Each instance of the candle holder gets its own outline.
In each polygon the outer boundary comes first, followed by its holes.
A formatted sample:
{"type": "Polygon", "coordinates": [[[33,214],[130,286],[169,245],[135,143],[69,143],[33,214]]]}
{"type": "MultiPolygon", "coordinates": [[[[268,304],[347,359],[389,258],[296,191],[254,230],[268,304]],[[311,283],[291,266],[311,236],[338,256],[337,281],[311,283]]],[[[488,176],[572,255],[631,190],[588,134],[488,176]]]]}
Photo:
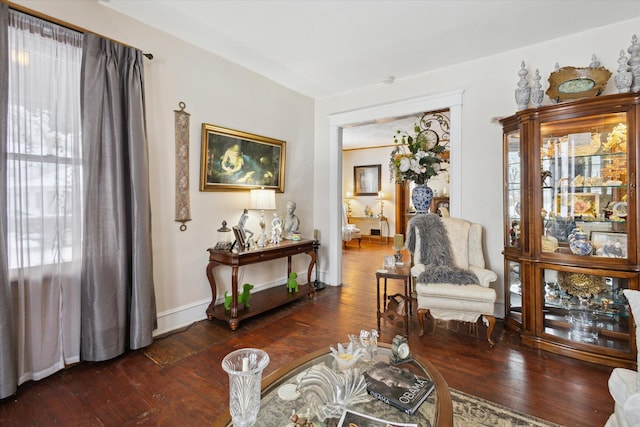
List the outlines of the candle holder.
{"type": "Polygon", "coordinates": [[[248,427],[253,426],[256,421],[260,406],[262,373],[270,361],[268,354],[262,350],[253,348],[244,348],[232,352],[226,355],[222,362],[222,368],[229,374],[229,407],[234,427],[248,427]]]}

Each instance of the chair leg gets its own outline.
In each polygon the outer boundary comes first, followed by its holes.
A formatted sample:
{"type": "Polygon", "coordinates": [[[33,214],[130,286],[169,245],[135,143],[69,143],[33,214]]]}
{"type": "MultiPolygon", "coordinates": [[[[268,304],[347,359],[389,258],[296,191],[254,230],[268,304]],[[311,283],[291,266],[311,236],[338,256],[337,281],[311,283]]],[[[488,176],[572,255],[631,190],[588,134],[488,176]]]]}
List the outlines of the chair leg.
{"type": "Polygon", "coordinates": [[[359,238],[358,241],[358,247],[361,248],[361,238],[359,238]]]}
{"type": "Polygon", "coordinates": [[[429,309],[419,308],[418,307],[417,314],[420,328],[419,335],[419,336],[423,336],[424,334],[424,316],[430,314],[429,309]]]}
{"type": "Polygon", "coordinates": [[[487,339],[490,345],[493,346],[495,345],[491,338],[492,333],[494,329],[496,322],[496,318],[492,315],[483,314],[483,318],[488,322],[487,335],[487,339]]]}

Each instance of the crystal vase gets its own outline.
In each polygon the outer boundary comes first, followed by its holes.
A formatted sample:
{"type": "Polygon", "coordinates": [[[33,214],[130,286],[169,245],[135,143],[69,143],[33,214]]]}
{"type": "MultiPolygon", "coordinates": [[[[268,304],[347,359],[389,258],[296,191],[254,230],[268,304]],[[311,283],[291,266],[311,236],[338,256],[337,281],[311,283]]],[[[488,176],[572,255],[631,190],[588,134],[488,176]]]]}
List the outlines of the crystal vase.
{"type": "Polygon", "coordinates": [[[262,350],[253,348],[246,348],[234,351],[225,356],[222,362],[222,368],[229,374],[229,406],[233,424],[236,427],[246,427],[253,426],[256,421],[260,406],[262,373],[270,361],[268,354],[262,350]]]}

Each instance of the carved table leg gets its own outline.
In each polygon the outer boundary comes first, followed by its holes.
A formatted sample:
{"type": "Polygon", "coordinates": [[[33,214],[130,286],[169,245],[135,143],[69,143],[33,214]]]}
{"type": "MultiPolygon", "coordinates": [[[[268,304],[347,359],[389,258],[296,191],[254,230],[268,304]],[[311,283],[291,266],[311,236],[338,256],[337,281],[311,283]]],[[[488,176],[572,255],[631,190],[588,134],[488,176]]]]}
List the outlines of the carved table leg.
{"type": "Polygon", "coordinates": [[[306,252],[311,258],[308,268],[307,278],[307,282],[309,287],[309,298],[313,298],[315,295],[315,288],[311,279],[312,271],[316,263],[316,256],[315,251],[311,250],[313,251],[306,252]]]}
{"type": "Polygon", "coordinates": [[[424,334],[424,316],[429,314],[429,309],[419,308],[418,307],[417,313],[420,329],[419,336],[423,336],[424,334]]]}
{"type": "Polygon", "coordinates": [[[210,261],[206,269],[206,274],[210,285],[212,296],[212,300],[206,310],[206,314],[209,321],[213,319],[213,315],[215,303],[217,296],[217,289],[215,279],[213,272],[214,268],[220,264],[214,261],[210,261]]]}
{"type": "Polygon", "coordinates": [[[230,308],[231,314],[229,321],[229,325],[231,330],[236,330],[238,326],[239,322],[238,317],[238,272],[239,266],[232,266],[232,286],[231,284],[232,291],[232,299],[230,308]]]}

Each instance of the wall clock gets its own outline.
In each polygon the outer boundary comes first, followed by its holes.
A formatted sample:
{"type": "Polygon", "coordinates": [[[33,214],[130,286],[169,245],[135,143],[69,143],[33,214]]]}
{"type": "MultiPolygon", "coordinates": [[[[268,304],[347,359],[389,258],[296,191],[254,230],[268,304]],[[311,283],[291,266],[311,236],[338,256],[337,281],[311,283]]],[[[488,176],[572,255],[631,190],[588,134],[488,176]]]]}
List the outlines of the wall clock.
{"type": "Polygon", "coordinates": [[[431,149],[437,145],[439,141],[439,137],[438,133],[430,129],[426,129],[421,131],[417,137],[418,141],[422,142],[427,150],[431,149]]]}

